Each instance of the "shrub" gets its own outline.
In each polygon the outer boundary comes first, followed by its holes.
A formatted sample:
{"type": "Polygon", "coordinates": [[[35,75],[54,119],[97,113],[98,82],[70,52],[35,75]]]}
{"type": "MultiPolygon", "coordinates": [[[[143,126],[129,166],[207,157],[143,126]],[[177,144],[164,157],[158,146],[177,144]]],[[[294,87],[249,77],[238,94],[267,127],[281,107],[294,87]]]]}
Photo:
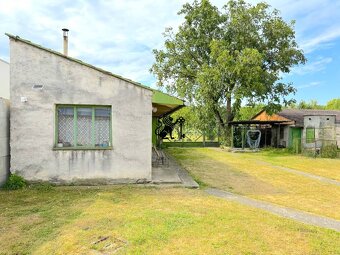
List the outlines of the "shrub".
{"type": "Polygon", "coordinates": [[[324,145],[321,150],[321,157],[326,158],[336,158],[337,156],[337,146],[334,144],[327,144],[329,145],[324,145]]]}
{"type": "Polygon", "coordinates": [[[5,184],[3,188],[7,190],[16,190],[21,189],[27,186],[27,184],[26,180],[22,177],[18,175],[14,174],[11,174],[5,184]]]}

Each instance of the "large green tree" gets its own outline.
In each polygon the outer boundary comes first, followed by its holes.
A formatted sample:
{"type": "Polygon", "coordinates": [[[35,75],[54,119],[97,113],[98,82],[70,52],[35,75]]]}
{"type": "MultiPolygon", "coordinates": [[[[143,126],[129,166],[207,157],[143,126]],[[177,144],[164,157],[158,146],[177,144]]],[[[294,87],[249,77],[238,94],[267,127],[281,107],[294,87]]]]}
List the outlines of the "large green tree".
{"type": "Polygon", "coordinates": [[[176,31],[172,28],[167,28],[164,34],[165,40],[164,48],[160,50],[154,50],[155,62],[150,70],[157,76],[159,86],[165,86],[170,93],[175,93],[196,105],[200,105],[205,111],[213,113],[222,130],[227,130],[228,122],[233,120],[241,106],[242,101],[250,105],[256,103],[263,102],[267,111],[272,112],[280,109],[282,104],[286,105],[292,102],[286,97],[295,91],[292,85],[280,82],[281,75],[290,71],[293,66],[305,62],[305,57],[295,41],[294,22],[287,23],[280,17],[279,12],[263,2],[253,6],[241,0],[230,0],[221,11],[207,0],[203,0],[185,4],[178,15],[184,15],[184,21],[176,31]]]}
{"type": "Polygon", "coordinates": [[[333,99],[327,102],[326,107],[325,105],[325,109],[330,110],[340,110],[340,98],[336,98],[334,99],[333,99]]]}

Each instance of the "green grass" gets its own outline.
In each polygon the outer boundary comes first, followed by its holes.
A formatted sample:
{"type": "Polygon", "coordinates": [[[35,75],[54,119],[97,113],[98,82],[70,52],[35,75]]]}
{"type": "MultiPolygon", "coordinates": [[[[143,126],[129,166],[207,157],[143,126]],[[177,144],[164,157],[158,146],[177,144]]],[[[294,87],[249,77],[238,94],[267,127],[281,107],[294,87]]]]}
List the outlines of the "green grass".
{"type": "Polygon", "coordinates": [[[276,151],[267,151],[260,153],[231,153],[220,149],[212,148],[169,148],[168,152],[174,156],[185,169],[202,182],[209,186],[218,188],[261,200],[336,219],[340,220],[340,187],[335,185],[324,183],[299,175],[283,171],[273,167],[270,163],[277,165],[289,167],[302,171],[321,175],[326,177],[333,176],[338,176],[340,171],[339,165],[340,161],[336,159],[311,159],[284,153],[281,155],[276,151]]]}
{"type": "Polygon", "coordinates": [[[295,155],[290,153],[286,150],[278,149],[268,149],[252,155],[251,153],[244,156],[256,159],[265,161],[276,165],[283,166],[291,168],[313,174],[318,175],[332,179],[340,181],[340,159],[336,159],[318,158],[308,157],[300,155],[295,155]]]}
{"type": "Polygon", "coordinates": [[[61,187],[45,189],[28,189],[17,191],[0,191],[0,241],[1,245],[0,254],[164,254],[339,254],[340,233],[334,231],[305,225],[231,202],[209,196],[202,191],[177,188],[162,188],[121,186],[107,187],[61,187]]]}

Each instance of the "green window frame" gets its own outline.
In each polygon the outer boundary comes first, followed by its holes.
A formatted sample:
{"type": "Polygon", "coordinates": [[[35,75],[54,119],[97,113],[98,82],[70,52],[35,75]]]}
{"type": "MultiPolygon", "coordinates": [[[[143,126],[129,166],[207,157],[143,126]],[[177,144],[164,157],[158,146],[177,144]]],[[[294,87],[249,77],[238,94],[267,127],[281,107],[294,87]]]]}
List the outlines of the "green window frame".
{"type": "Polygon", "coordinates": [[[109,105],[66,105],[56,105],[55,118],[55,144],[54,149],[61,150],[92,150],[90,149],[101,150],[112,149],[112,107],[109,105]]]}
{"type": "Polygon", "coordinates": [[[315,142],[315,128],[311,127],[307,127],[306,130],[306,143],[311,143],[315,142]]]}

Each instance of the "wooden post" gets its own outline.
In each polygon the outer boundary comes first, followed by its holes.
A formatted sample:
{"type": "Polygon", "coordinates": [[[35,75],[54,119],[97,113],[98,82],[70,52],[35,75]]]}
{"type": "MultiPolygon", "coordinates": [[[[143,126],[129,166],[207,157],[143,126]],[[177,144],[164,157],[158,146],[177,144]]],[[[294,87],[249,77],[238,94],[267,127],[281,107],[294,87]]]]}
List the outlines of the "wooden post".
{"type": "Polygon", "coordinates": [[[203,132],[203,146],[204,148],[206,144],[205,143],[205,129],[203,132]]]}
{"type": "Polygon", "coordinates": [[[241,134],[242,136],[242,149],[246,148],[245,147],[244,140],[244,126],[242,126],[241,134]]]}
{"type": "Polygon", "coordinates": [[[277,138],[277,149],[279,147],[280,139],[281,130],[280,123],[278,127],[277,138]]]}
{"type": "Polygon", "coordinates": [[[234,127],[232,124],[231,129],[231,148],[234,148],[234,127]]]}

